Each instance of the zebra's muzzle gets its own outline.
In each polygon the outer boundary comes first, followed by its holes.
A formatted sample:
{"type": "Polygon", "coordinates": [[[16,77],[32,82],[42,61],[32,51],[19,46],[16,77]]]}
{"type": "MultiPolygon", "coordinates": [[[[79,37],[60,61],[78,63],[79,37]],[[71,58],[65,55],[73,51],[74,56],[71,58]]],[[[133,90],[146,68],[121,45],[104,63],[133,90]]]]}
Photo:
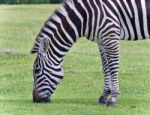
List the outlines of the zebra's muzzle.
{"type": "Polygon", "coordinates": [[[33,102],[36,103],[47,103],[51,102],[50,97],[49,95],[43,96],[45,97],[40,97],[37,90],[35,89],[33,89],[33,102]]]}

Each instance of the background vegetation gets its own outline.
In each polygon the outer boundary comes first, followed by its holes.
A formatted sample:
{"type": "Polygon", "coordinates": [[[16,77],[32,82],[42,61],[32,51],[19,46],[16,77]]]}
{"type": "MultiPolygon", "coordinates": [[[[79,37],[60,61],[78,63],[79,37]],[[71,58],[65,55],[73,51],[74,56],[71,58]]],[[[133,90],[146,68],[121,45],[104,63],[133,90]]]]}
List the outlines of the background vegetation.
{"type": "Polygon", "coordinates": [[[104,105],[98,105],[96,102],[102,92],[103,88],[103,77],[101,69],[101,61],[98,48],[96,44],[86,40],[87,39],[82,38],[76,43],[65,58],[64,62],[65,76],[62,82],[58,87],[52,98],[52,103],[44,104],[36,104],[32,102],[32,85],[33,81],[32,72],[32,68],[35,57],[36,56],[29,53],[32,47],[34,40],[44,22],[50,15],[59,5],[1,5],[0,8],[0,115],[150,115],[150,57],[150,42],[146,40],[146,41],[129,42],[125,41],[121,42],[121,54],[120,67],[121,65],[120,74],[120,86],[121,94],[119,98],[117,107],[112,109],[108,108],[104,105]],[[7,51],[12,53],[3,53],[7,51]]]}
{"type": "Polygon", "coordinates": [[[49,3],[60,3],[64,1],[62,0],[0,0],[0,4],[39,4],[44,3],[42,4],[49,3]]]}

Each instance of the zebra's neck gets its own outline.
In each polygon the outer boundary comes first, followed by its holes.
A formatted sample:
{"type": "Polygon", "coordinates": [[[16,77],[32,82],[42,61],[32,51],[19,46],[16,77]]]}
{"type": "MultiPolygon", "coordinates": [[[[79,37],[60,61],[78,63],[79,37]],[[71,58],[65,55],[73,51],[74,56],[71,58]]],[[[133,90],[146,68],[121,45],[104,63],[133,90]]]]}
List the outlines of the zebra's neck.
{"type": "Polygon", "coordinates": [[[49,37],[50,43],[49,47],[50,45],[49,52],[51,61],[56,64],[60,64],[62,62],[63,58],[69,50],[72,45],[77,41],[77,39],[83,36],[84,36],[93,41],[96,41],[98,37],[98,29],[102,20],[100,17],[101,17],[102,13],[98,13],[101,11],[101,4],[100,0],[92,0],[94,1],[88,0],[67,0],[67,1],[64,5],[64,6],[56,10],[52,16],[46,22],[41,31],[39,35],[49,37]]]}

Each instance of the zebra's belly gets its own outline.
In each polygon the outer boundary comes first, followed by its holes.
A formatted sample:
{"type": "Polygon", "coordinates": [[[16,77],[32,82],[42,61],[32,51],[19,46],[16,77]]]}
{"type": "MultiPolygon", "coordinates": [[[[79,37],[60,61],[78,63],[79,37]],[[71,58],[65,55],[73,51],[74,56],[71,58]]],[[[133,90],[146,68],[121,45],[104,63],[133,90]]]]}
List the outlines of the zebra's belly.
{"type": "Polygon", "coordinates": [[[125,29],[125,27],[121,29],[120,39],[123,40],[134,40],[132,41],[136,40],[140,40],[149,39],[150,38],[149,29],[148,31],[148,26],[150,26],[150,25],[148,25],[142,28],[140,26],[138,27],[137,28],[132,26],[132,28],[130,27],[126,27],[125,29]]]}

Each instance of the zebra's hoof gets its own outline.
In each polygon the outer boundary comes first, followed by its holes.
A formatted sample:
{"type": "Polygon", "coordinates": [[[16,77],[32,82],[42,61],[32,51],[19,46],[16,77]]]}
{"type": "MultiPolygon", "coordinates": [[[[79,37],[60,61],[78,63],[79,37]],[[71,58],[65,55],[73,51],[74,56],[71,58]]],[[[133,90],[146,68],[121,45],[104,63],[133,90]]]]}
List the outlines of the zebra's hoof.
{"type": "Polygon", "coordinates": [[[107,96],[101,96],[98,101],[99,104],[107,104],[107,96]]]}
{"type": "Polygon", "coordinates": [[[107,106],[110,107],[116,107],[116,99],[114,98],[110,98],[107,103],[107,106]]]}

